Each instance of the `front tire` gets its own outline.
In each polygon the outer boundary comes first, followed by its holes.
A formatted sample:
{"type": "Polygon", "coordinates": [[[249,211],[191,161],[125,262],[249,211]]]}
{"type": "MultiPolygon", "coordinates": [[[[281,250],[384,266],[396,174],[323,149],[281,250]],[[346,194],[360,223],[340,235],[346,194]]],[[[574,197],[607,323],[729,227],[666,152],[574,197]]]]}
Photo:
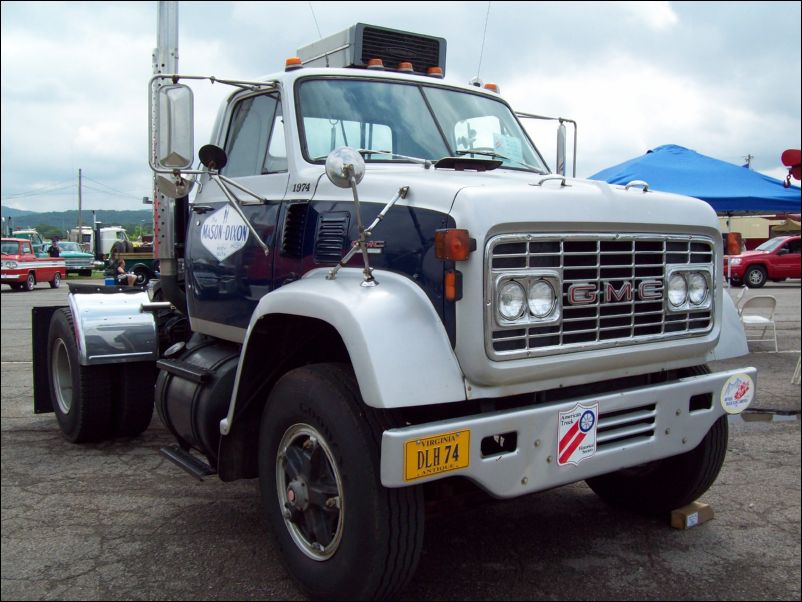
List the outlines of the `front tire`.
{"type": "Polygon", "coordinates": [[[59,309],[53,314],[48,337],[48,377],[53,408],[60,427],[66,439],[74,443],[103,440],[109,437],[112,431],[113,401],[113,373],[108,366],[81,366],[74,331],[72,314],[69,309],[59,309]]]}
{"type": "Polygon", "coordinates": [[[418,487],[388,489],[381,486],[379,460],[382,431],[392,426],[392,414],[367,407],[361,399],[353,374],[344,366],[333,364],[317,364],[296,369],[283,376],[272,390],[262,417],[259,445],[259,473],[264,511],[287,570],[308,595],[317,599],[379,599],[391,596],[406,584],[415,571],[422,547],[424,521],[422,489],[418,487]]]}
{"type": "Polygon", "coordinates": [[[36,284],[36,280],[35,276],[33,272],[28,274],[25,284],[24,282],[24,289],[29,292],[34,290],[36,284]]]}
{"type": "MultiPolygon", "coordinates": [[[[642,514],[653,515],[661,514],[686,505],[699,498],[715,481],[723,464],[726,453],[728,438],[728,427],[727,416],[723,415],[717,420],[697,447],[686,453],[592,478],[586,481],[592,490],[604,500],[612,505],[642,514]]],[[[709,373],[706,367],[699,367],[693,371],[697,374],[709,373]]]]}
{"type": "Polygon", "coordinates": [[[760,288],[764,286],[767,280],[767,273],[765,268],[761,266],[753,266],[746,271],[744,278],[746,285],[750,288],[760,288]]]}

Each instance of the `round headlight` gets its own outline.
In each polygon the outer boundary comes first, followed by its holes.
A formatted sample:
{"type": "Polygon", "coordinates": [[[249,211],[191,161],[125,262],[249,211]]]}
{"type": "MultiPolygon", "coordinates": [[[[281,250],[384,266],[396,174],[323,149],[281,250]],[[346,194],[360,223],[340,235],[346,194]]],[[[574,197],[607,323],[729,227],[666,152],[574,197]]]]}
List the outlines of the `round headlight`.
{"type": "Polygon", "coordinates": [[[732,258],[730,262],[733,265],[740,265],[742,262],[742,258],[738,257],[734,257],[736,258],[732,258]]]}
{"type": "Polygon", "coordinates": [[[671,276],[668,286],[668,298],[671,305],[678,307],[682,305],[686,302],[688,294],[688,289],[686,280],[684,276],[678,273],[671,276]]]}
{"type": "Polygon", "coordinates": [[[534,316],[538,318],[544,318],[551,314],[555,306],[556,298],[555,292],[551,284],[544,280],[538,280],[529,288],[528,301],[529,309],[534,316]]]}
{"type": "Polygon", "coordinates": [[[688,291],[688,296],[692,304],[697,305],[701,305],[706,300],[708,293],[708,288],[707,281],[703,274],[697,272],[693,272],[687,275],[688,291]]]}
{"type": "Polygon", "coordinates": [[[498,296],[498,311],[503,318],[510,321],[520,318],[526,305],[526,294],[522,285],[515,281],[508,281],[500,288],[498,296]]]}

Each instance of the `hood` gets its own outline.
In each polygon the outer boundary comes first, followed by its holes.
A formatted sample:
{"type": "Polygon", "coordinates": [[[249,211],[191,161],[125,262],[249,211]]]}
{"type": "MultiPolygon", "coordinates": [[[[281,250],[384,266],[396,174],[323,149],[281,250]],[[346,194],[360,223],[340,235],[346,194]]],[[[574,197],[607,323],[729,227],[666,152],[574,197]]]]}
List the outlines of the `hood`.
{"type": "MultiPolygon", "coordinates": [[[[697,199],[680,195],[607,184],[603,182],[541,175],[517,170],[501,169],[484,172],[457,171],[404,165],[369,165],[364,178],[357,189],[361,202],[388,203],[401,187],[409,186],[409,193],[398,204],[450,214],[455,220],[457,228],[467,228],[472,234],[491,235],[505,232],[536,231],[540,232],[585,231],[683,233],[694,232],[720,238],[717,215],[708,204],[697,199]]],[[[353,199],[350,189],[338,189],[322,175],[314,196],[321,199],[342,200],[353,199]]]]}

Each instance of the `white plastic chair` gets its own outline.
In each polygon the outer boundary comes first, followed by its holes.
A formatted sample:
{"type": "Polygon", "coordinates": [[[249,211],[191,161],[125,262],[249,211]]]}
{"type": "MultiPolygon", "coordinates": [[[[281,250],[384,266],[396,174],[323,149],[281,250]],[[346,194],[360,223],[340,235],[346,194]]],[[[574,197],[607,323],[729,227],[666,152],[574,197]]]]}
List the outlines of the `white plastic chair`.
{"type": "Polygon", "coordinates": [[[776,306],[776,298],[769,295],[758,295],[747,299],[742,304],[740,310],[741,320],[744,326],[746,337],[748,342],[774,342],[776,353],[778,350],[776,330],[776,326],[773,318],[776,306]],[[767,331],[770,327],[772,331],[772,337],[767,337],[767,331]]]}

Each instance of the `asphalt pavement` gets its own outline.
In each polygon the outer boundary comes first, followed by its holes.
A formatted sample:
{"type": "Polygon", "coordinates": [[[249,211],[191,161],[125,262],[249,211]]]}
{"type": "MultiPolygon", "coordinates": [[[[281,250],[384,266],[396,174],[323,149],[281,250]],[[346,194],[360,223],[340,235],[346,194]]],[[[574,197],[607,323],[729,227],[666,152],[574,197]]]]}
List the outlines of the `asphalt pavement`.
{"type": "MultiPolygon", "coordinates": [[[[748,420],[731,419],[728,455],[719,478],[701,500],[713,507],[715,519],[687,530],[672,530],[667,519],[636,516],[605,506],[583,482],[518,499],[464,508],[446,508],[427,519],[424,549],[417,575],[400,597],[411,600],[800,600],[800,387],[791,384],[791,374],[800,355],[800,281],[789,281],[745,294],[773,294],[778,300],[777,320],[780,353],[773,353],[773,344],[755,343],[749,356],[711,364],[714,370],[748,365],[758,367],[758,396],[748,420]]],[[[0,596],[4,600],[267,600],[304,599],[282,568],[261,515],[256,481],[223,483],[213,477],[201,482],[194,480],[157,454],[172,439],[155,414],[149,429],[141,437],[77,446],[63,440],[53,414],[34,416],[30,343],[30,307],[65,304],[66,287],[54,291],[42,284],[29,294],[2,289],[2,404],[2,567],[0,596]]]]}

